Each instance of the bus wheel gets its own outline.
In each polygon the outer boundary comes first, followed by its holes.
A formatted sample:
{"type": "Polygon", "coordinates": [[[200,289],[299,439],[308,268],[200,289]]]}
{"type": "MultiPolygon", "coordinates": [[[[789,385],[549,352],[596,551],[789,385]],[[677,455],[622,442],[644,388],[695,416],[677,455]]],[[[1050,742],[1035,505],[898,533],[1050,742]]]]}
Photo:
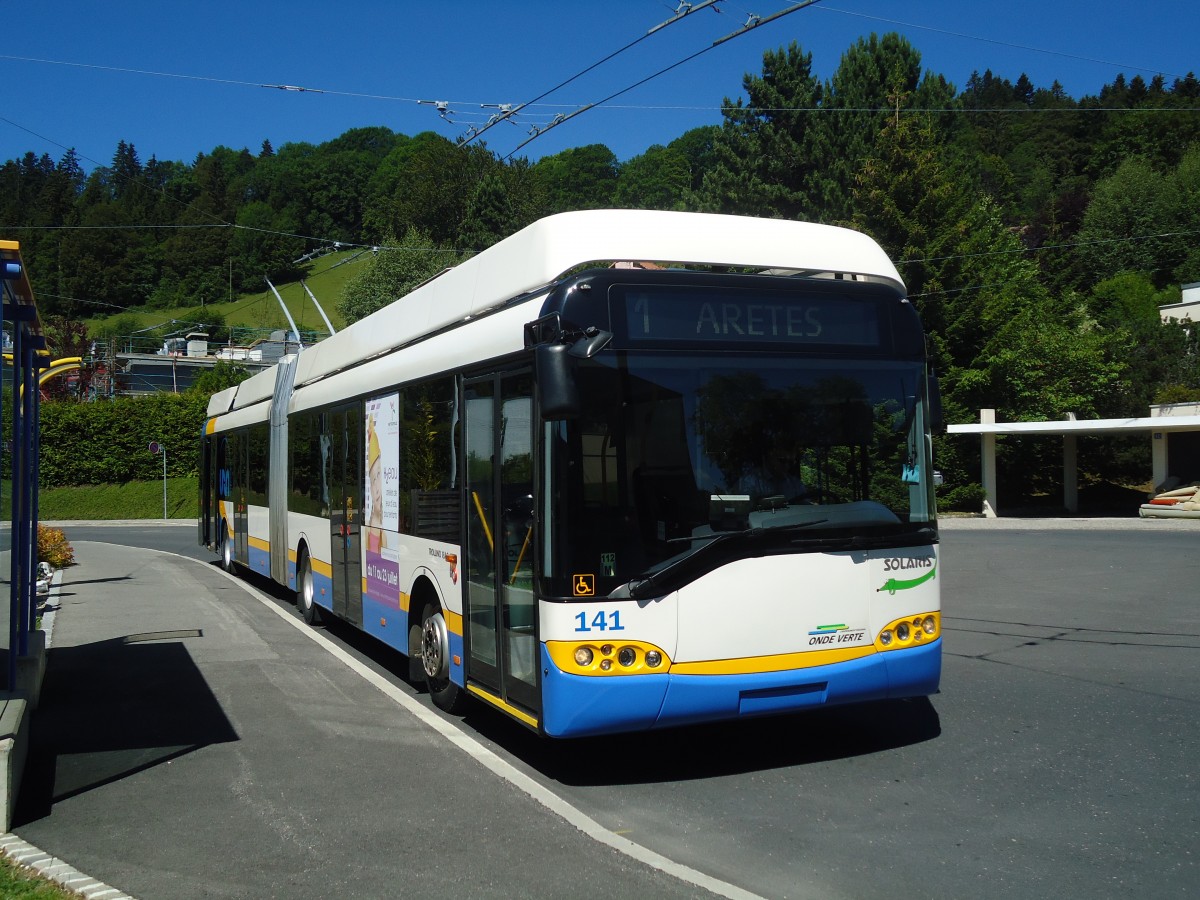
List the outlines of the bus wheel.
{"type": "Polygon", "coordinates": [[[222,568],[227,572],[233,574],[235,571],[234,552],[233,543],[229,537],[228,530],[224,521],[221,524],[220,558],[222,568]]]}
{"type": "Polygon", "coordinates": [[[306,624],[315,625],[321,623],[321,616],[320,609],[315,602],[315,588],[311,563],[307,551],[301,551],[297,572],[297,587],[296,604],[306,624]]]}
{"type": "Polygon", "coordinates": [[[436,705],[445,712],[455,713],[461,709],[465,701],[465,695],[461,688],[449,679],[450,658],[448,626],[441,610],[434,602],[425,606],[421,620],[420,661],[430,695],[436,705]]]}

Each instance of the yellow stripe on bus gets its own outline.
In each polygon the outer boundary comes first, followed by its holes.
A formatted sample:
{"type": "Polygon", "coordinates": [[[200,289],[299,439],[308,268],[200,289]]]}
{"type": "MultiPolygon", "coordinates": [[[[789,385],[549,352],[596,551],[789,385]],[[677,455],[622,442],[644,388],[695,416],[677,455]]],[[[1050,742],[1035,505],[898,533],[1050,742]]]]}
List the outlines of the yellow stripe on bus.
{"type": "Polygon", "coordinates": [[[270,548],[270,543],[268,541],[250,536],[248,536],[248,545],[256,549],[269,552],[270,548]]]}
{"type": "Polygon", "coordinates": [[[469,683],[466,690],[499,709],[513,716],[532,727],[538,727],[538,720],[534,717],[510,704],[488,691],[474,684],[469,683]]]}
{"type": "Polygon", "coordinates": [[[724,675],[765,673],[812,667],[843,662],[868,656],[876,652],[875,646],[869,644],[864,646],[730,659],[675,663],[670,668],[671,674],[690,675],[724,675]]]}

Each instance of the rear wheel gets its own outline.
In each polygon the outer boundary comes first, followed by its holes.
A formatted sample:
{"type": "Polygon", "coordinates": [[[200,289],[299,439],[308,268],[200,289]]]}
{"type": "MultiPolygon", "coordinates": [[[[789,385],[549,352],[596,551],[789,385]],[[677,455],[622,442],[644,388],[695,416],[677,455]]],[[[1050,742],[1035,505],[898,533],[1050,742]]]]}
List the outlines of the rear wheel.
{"type": "Polygon", "coordinates": [[[222,520],[221,527],[220,553],[221,565],[226,572],[233,574],[235,570],[234,553],[233,542],[230,537],[226,523],[222,520]]]}
{"type": "Polygon", "coordinates": [[[420,649],[420,662],[429,692],[436,706],[447,712],[455,713],[461,710],[466,700],[464,691],[450,680],[449,630],[444,616],[438,604],[430,603],[425,606],[421,620],[420,649]]]}
{"type": "Polygon", "coordinates": [[[306,550],[302,550],[299,559],[297,569],[297,592],[296,600],[297,606],[305,622],[310,625],[320,624],[321,618],[320,608],[315,602],[315,584],[313,576],[311,561],[306,550]]]}

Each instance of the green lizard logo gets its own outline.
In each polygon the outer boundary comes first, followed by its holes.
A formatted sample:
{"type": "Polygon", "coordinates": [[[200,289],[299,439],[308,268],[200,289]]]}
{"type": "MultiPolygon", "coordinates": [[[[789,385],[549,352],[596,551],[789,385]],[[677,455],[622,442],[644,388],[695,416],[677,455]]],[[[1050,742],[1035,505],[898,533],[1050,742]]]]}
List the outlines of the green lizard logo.
{"type": "Polygon", "coordinates": [[[890,578],[877,592],[887,591],[890,594],[894,595],[897,591],[911,589],[935,578],[936,574],[936,565],[930,571],[918,578],[910,580],[901,580],[894,578],[890,578]]]}

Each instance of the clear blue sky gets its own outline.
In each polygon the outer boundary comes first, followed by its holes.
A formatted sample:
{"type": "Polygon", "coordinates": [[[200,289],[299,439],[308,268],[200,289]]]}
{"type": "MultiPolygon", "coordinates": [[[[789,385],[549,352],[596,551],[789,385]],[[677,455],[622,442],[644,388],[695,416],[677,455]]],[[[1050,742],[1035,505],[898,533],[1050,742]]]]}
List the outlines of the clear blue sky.
{"type": "MultiPolygon", "coordinates": [[[[60,158],[65,147],[75,147],[87,168],[110,162],[119,139],[134,143],[140,157],[189,161],[219,145],[257,152],[262,143],[324,142],[353,127],[383,125],[407,135],[430,129],[453,139],[495,111],[480,104],[525,103],[672,17],[675,0],[546,0],[431,2],[207,2],[63,0],[32,3],[0,0],[5,41],[0,52],[0,161],[32,151],[60,158]],[[452,123],[416,100],[450,100],[452,123]],[[285,91],[262,84],[302,86],[327,93],[285,91]]],[[[824,0],[724,44],[619,98],[542,135],[520,152],[531,158],[601,141],[624,160],[699,125],[719,123],[722,97],[739,98],[744,73],[761,73],[762,53],[796,41],[814,56],[816,75],[828,79],[844,51],[860,36],[899,30],[921,52],[925,69],[943,74],[960,89],[975,69],[1015,80],[1023,71],[1041,88],[1058,79],[1073,97],[1094,93],[1118,74],[1173,77],[1200,69],[1200,6],[1193,0],[1118,5],[1062,0],[886,2],[882,0],[824,0]]],[[[699,10],[548,97],[512,124],[502,123],[486,134],[487,147],[505,156],[528,137],[527,129],[633,84],[743,26],[748,11],[766,16],[790,6],[791,0],[722,0],[717,9],[699,10]]]]}

